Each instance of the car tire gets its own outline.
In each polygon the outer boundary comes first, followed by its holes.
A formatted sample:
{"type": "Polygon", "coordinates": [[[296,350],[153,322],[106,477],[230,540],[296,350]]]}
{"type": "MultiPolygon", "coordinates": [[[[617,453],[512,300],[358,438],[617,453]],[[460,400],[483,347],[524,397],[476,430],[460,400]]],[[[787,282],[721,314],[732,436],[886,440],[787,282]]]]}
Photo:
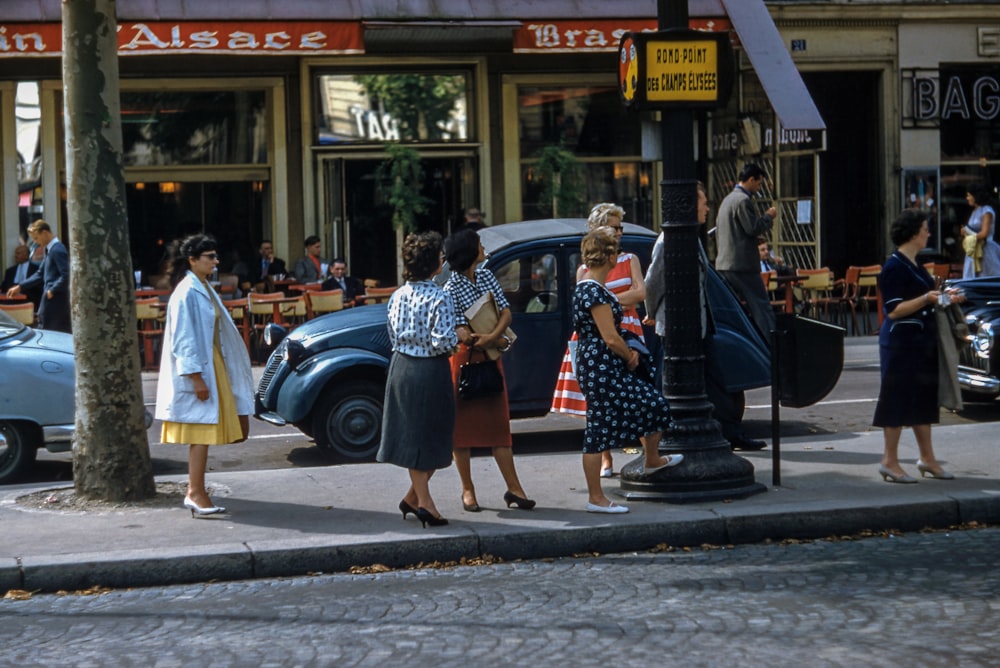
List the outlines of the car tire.
{"type": "Polygon", "coordinates": [[[379,445],[383,407],[384,388],[375,381],[362,380],[336,384],[319,399],[312,413],[312,433],[318,447],[337,459],[350,462],[374,461],[379,445]]]}
{"type": "Polygon", "coordinates": [[[26,473],[33,464],[36,458],[38,446],[31,437],[31,430],[27,424],[8,421],[0,421],[0,484],[14,482],[26,473]]]}

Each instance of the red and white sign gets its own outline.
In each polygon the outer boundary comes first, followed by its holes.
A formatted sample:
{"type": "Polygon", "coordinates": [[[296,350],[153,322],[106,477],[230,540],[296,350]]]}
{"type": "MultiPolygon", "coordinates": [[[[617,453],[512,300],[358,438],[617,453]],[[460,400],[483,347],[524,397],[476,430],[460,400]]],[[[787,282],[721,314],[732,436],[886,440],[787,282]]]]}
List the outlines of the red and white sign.
{"type": "MultiPolygon", "coordinates": [[[[119,55],[205,54],[254,55],[356,54],[364,52],[362,26],[357,22],[151,22],[122,22],[118,24],[119,55]]],[[[62,48],[61,23],[9,23],[0,25],[0,57],[59,56],[62,48]]]]}
{"type": "MultiPolygon", "coordinates": [[[[617,52],[622,35],[627,32],[649,32],[658,30],[656,18],[645,19],[601,20],[561,20],[525,22],[514,34],[514,53],[569,52],[617,52]]],[[[712,32],[727,32],[732,30],[732,25],[727,18],[696,18],[689,21],[690,29],[712,32]]]]}

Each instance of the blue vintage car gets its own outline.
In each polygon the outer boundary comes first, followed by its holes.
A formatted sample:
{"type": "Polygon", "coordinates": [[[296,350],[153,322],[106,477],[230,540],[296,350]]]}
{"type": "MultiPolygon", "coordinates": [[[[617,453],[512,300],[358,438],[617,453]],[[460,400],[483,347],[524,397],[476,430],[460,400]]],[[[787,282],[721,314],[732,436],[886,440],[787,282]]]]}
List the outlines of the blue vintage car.
{"type": "Polygon", "coordinates": [[[966,299],[962,306],[971,337],[969,342],[960,353],[958,375],[964,401],[993,401],[1000,393],[1000,348],[997,338],[1000,333],[1000,276],[949,281],[947,286],[960,288],[966,299]]]}
{"type": "Polygon", "coordinates": [[[72,336],[64,333],[38,330],[27,327],[0,311],[0,483],[12,482],[27,471],[34,461],[38,449],[43,446],[53,452],[70,451],[74,428],[75,392],[75,369],[72,336]]]}
{"type": "MultiPolygon", "coordinates": [[[[280,341],[268,360],[256,394],[256,416],[275,425],[292,424],[314,439],[317,445],[345,461],[372,460],[378,448],[385,380],[391,351],[386,326],[386,305],[370,305],[329,314],[301,325],[280,341]]],[[[511,306],[518,342],[503,358],[512,417],[542,416],[549,411],[561,361],[572,330],[571,301],[580,254],[580,242],[587,228],[584,219],[555,219],[503,224],[479,231],[488,256],[484,266],[496,275],[511,306]]],[[[770,359],[767,346],[728,287],[714,271],[709,272],[707,289],[715,330],[708,344],[706,373],[717,415],[721,410],[739,419],[744,411],[744,390],[765,386],[770,382],[770,359]]],[[[621,245],[639,257],[645,269],[657,234],[639,226],[626,223],[621,245]]],[[[649,331],[646,339],[655,345],[659,339],[649,331]]]]}

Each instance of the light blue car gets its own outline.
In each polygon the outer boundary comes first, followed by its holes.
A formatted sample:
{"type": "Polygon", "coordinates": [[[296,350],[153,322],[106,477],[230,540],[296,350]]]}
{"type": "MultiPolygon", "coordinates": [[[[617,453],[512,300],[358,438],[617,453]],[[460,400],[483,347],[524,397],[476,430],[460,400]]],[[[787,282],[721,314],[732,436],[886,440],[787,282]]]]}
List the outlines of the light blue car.
{"type": "Polygon", "coordinates": [[[40,330],[27,327],[0,310],[0,483],[13,482],[33,465],[38,448],[44,447],[53,453],[71,450],[75,421],[75,369],[72,336],[66,333],[40,330]]]}

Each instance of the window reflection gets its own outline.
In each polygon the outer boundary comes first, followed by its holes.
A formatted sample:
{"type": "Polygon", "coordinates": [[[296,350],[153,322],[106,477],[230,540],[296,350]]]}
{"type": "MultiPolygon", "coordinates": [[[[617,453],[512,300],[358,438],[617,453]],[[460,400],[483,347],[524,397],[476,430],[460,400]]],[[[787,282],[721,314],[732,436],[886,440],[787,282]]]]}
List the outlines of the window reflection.
{"type": "Polygon", "coordinates": [[[640,127],[634,114],[630,115],[621,104],[617,88],[613,86],[519,86],[518,101],[522,157],[532,156],[545,146],[558,145],[580,156],[608,156],[637,155],[641,153],[640,127]]]}
{"type": "Polygon", "coordinates": [[[121,98],[125,166],[252,164],[263,164],[267,162],[265,95],[263,91],[221,91],[213,92],[167,91],[160,92],[122,91],[121,98]]]}
{"type": "Polygon", "coordinates": [[[469,140],[468,112],[469,77],[465,74],[374,73],[370,74],[326,74],[317,76],[317,143],[325,145],[348,143],[398,141],[458,142],[469,140]]]}

